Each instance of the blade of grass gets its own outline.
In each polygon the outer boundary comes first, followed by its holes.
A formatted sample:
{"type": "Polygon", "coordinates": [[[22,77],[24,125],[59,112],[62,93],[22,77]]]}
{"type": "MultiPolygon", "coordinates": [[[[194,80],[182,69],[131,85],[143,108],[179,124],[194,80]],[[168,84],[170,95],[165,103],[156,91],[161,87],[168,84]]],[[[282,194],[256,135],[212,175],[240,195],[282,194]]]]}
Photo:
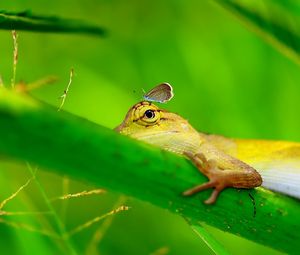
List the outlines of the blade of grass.
{"type": "Polygon", "coordinates": [[[105,35],[105,30],[97,25],[87,24],[81,21],[69,19],[65,19],[53,16],[51,17],[34,15],[30,11],[18,12],[12,12],[1,10],[0,13],[0,29],[13,30],[25,30],[39,32],[44,32],[67,33],[81,33],[94,35],[101,36],[105,35]]]}
{"type": "MultiPolygon", "coordinates": [[[[62,222],[66,222],[67,208],[68,210],[69,201],[67,200],[61,200],[60,215],[62,222]]],[[[68,194],[69,192],[70,185],[70,181],[68,177],[64,175],[62,179],[62,194],[68,194]]]]}
{"type": "Polygon", "coordinates": [[[46,230],[38,229],[35,228],[30,225],[23,223],[18,223],[2,219],[1,217],[0,219],[0,223],[2,223],[14,228],[19,229],[24,229],[24,230],[36,233],[43,235],[48,236],[55,239],[60,239],[60,236],[46,230]]]}
{"type": "Polygon", "coordinates": [[[46,204],[54,219],[58,229],[60,238],[64,241],[65,246],[66,245],[69,254],[76,255],[77,253],[71,242],[71,241],[69,238],[66,230],[63,223],[61,221],[53,207],[43,187],[37,178],[34,171],[30,165],[31,164],[27,163],[27,167],[35,181],[36,184],[46,204]]]}
{"type": "MultiPolygon", "coordinates": [[[[101,226],[96,230],[86,248],[85,254],[88,255],[95,255],[99,254],[98,249],[101,241],[106,233],[110,227],[114,219],[115,214],[105,218],[101,226]]],[[[119,207],[126,202],[127,198],[124,196],[120,196],[117,201],[114,205],[113,207],[115,208],[119,207]]]]}
{"type": "Polygon", "coordinates": [[[300,8],[300,4],[295,2],[289,5],[285,5],[279,0],[254,0],[250,1],[236,0],[216,0],[214,1],[226,8],[239,18],[248,28],[260,36],[266,41],[282,53],[300,65],[300,8]],[[294,8],[296,4],[298,8],[294,8]]]}
{"type": "Polygon", "coordinates": [[[250,192],[258,205],[255,219],[253,215],[253,204],[246,190],[227,189],[222,194],[215,205],[209,206],[201,203],[208,195],[210,191],[205,191],[189,198],[181,196],[182,191],[198,183],[206,181],[204,176],[199,175],[192,164],[183,158],[176,155],[120,135],[108,129],[63,111],[58,114],[56,109],[34,100],[26,95],[14,93],[0,88],[0,154],[22,160],[30,161],[57,173],[89,182],[97,186],[112,190],[147,201],[181,215],[191,224],[195,225],[202,222],[220,229],[288,253],[300,249],[300,231],[300,223],[298,219],[300,212],[300,202],[294,199],[262,189],[256,189],[250,192]]]}
{"type": "Polygon", "coordinates": [[[228,255],[231,253],[228,253],[224,246],[219,243],[202,225],[198,224],[199,225],[192,225],[191,227],[196,234],[200,237],[211,250],[214,254],[219,255],[217,254],[228,255]]]}

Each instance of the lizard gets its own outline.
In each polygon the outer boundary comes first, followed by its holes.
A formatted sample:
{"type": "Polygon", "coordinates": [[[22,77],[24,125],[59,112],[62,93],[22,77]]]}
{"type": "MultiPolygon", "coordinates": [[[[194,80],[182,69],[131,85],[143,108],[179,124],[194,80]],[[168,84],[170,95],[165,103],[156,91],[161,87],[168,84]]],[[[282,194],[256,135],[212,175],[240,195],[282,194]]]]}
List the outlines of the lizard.
{"type": "Polygon", "coordinates": [[[206,189],[213,188],[211,195],[204,203],[209,204],[215,203],[221,191],[227,187],[251,189],[260,186],[292,196],[296,198],[300,199],[300,144],[295,142],[256,140],[245,140],[233,139],[218,135],[214,135],[198,132],[188,121],[177,114],[161,109],[150,101],[141,101],[130,108],[121,124],[115,128],[117,132],[159,147],[163,149],[183,156],[191,160],[198,170],[208,178],[208,182],[193,187],[183,192],[183,195],[189,196],[206,189]]]}

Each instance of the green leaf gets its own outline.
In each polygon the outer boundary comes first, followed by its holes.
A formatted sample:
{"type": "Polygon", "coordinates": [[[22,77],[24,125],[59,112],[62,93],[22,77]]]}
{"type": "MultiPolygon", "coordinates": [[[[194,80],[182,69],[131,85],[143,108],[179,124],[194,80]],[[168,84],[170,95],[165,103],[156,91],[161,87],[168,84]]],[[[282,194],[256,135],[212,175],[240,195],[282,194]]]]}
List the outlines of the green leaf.
{"type": "Polygon", "coordinates": [[[62,175],[67,175],[71,177],[150,202],[160,207],[165,208],[182,216],[193,226],[203,222],[223,230],[243,237],[287,253],[293,253],[300,249],[300,223],[299,219],[300,211],[300,205],[299,201],[261,188],[249,191],[245,190],[229,189],[223,192],[214,206],[205,205],[202,201],[208,196],[211,191],[204,191],[192,197],[184,197],[180,194],[188,188],[205,181],[205,177],[201,175],[189,161],[176,155],[118,134],[113,131],[86,120],[65,112],[57,112],[57,109],[36,101],[29,97],[17,94],[4,89],[0,89],[0,155],[30,162],[44,168],[62,175]],[[257,204],[257,210],[256,217],[253,217],[253,204],[249,196],[250,191],[257,204]]]}
{"type": "Polygon", "coordinates": [[[43,32],[80,33],[91,34],[101,36],[105,35],[105,30],[97,25],[87,24],[81,21],[69,19],[65,19],[54,16],[49,17],[45,16],[40,16],[32,14],[30,11],[20,12],[10,12],[1,10],[0,13],[0,29],[15,30],[27,30],[32,31],[43,32]]]}
{"type": "Polygon", "coordinates": [[[218,255],[219,254],[225,255],[229,255],[228,251],[210,234],[208,230],[203,227],[203,226],[199,224],[197,225],[192,225],[191,227],[193,230],[203,241],[211,250],[214,254],[218,255]]]}
{"type": "Polygon", "coordinates": [[[286,1],[276,0],[221,0],[215,0],[215,1],[231,11],[241,19],[248,28],[256,33],[282,53],[300,65],[300,2],[290,0],[286,1]]]}

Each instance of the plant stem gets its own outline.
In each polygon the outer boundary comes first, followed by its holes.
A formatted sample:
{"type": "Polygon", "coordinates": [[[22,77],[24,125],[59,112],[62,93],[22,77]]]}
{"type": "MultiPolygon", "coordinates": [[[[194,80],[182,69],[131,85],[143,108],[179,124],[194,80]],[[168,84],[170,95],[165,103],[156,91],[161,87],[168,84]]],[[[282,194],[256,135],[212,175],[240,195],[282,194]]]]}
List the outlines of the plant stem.
{"type": "Polygon", "coordinates": [[[40,183],[33,170],[29,163],[27,161],[27,167],[29,170],[31,174],[34,179],[37,186],[49,210],[50,211],[57,226],[59,233],[58,233],[60,237],[64,242],[68,250],[68,254],[75,255],[77,255],[77,253],[75,249],[71,243],[69,236],[64,226],[64,225],[58,216],[51,203],[41,183],[40,183]]]}
{"type": "MultiPolygon", "coordinates": [[[[253,205],[247,190],[227,189],[223,191],[216,204],[212,206],[206,205],[201,202],[207,197],[210,191],[204,191],[194,196],[188,198],[181,195],[182,191],[198,183],[205,181],[205,177],[200,175],[189,161],[176,155],[120,135],[108,129],[63,111],[58,115],[55,108],[38,102],[27,96],[14,93],[0,88],[0,154],[22,160],[27,160],[54,172],[94,184],[95,186],[113,190],[139,199],[145,200],[183,216],[192,226],[204,222],[217,228],[274,248],[288,253],[292,253],[300,249],[300,223],[299,219],[300,211],[300,201],[263,189],[257,189],[250,191],[257,204],[256,218],[253,217],[253,205]]],[[[61,234],[65,233],[62,227],[61,234]]]]}

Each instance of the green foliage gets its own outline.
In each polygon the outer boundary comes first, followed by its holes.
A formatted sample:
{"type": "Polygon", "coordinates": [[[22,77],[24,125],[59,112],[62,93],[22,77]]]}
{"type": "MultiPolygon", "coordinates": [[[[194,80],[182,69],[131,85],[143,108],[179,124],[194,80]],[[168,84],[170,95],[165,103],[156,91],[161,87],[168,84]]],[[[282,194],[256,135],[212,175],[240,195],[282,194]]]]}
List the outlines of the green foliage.
{"type": "Polygon", "coordinates": [[[227,255],[229,254],[225,248],[206,230],[201,224],[196,224],[198,225],[191,225],[191,227],[194,231],[194,232],[198,234],[201,239],[207,244],[214,253],[214,254],[218,254],[227,255]]]}
{"type": "Polygon", "coordinates": [[[300,6],[299,2],[293,1],[288,1],[274,0],[270,1],[266,0],[263,1],[259,0],[252,1],[232,0],[216,0],[216,1],[235,13],[239,17],[246,22],[246,25],[253,30],[276,48],[299,64],[300,62],[300,21],[299,17],[300,11],[300,6]]]}
{"type": "Polygon", "coordinates": [[[81,21],[75,20],[65,19],[54,16],[39,16],[31,13],[31,11],[19,12],[12,12],[0,10],[0,29],[13,30],[23,30],[40,32],[73,33],[81,33],[102,36],[105,34],[105,30],[101,27],[95,25],[87,24],[81,21]]]}
{"type": "MultiPolygon", "coordinates": [[[[282,56],[282,52],[298,62],[298,30],[299,5],[297,1],[216,1],[237,14],[238,20],[206,1],[150,1],[146,0],[114,1],[79,0],[47,2],[47,9],[44,2],[31,0],[2,2],[2,8],[19,14],[21,10],[31,9],[48,17],[73,17],[109,27],[110,37],[100,41],[90,37],[72,37],[65,35],[19,33],[19,62],[16,80],[33,81],[44,75],[55,74],[61,78],[58,84],[32,92],[33,96],[58,108],[58,98],[66,87],[70,66],[75,68],[75,76],[64,109],[109,128],[119,124],[128,108],[142,98],[142,87],[146,90],[163,81],[170,82],[175,89],[175,98],[164,107],[185,117],[199,130],[235,137],[290,140],[299,141],[300,78],[298,66],[282,56]],[[246,25],[280,50],[278,52],[239,24],[239,20],[246,21],[246,25]]],[[[19,136],[26,129],[21,129],[18,122],[13,130],[11,125],[0,132],[0,145],[8,153],[33,162],[40,160],[39,166],[49,166],[38,171],[40,182],[49,197],[56,197],[69,192],[76,192],[92,188],[91,182],[112,188],[107,195],[97,199],[87,198],[74,202],[52,203],[67,230],[112,207],[119,191],[156,203],[157,207],[130,199],[132,210],[123,217],[118,215],[110,227],[103,223],[101,229],[109,229],[95,250],[105,254],[148,254],[167,246],[171,254],[211,254],[207,247],[202,243],[182,219],[164,211],[160,207],[169,208],[166,197],[176,202],[170,210],[180,209],[184,204],[183,214],[191,212],[190,218],[208,222],[219,228],[205,227],[220,241],[220,245],[206,232],[201,233],[203,240],[209,242],[215,251],[227,250],[232,254],[282,254],[265,247],[225,233],[221,229],[239,234],[243,228],[243,236],[267,245],[294,253],[298,251],[294,230],[298,228],[296,214],[300,209],[294,200],[257,191],[251,191],[256,199],[258,213],[256,219],[252,217],[253,207],[247,193],[228,190],[220,198],[217,207],[205,207],[200,202],[208,196],[206,192],[194,198],[180,198],[180,192],[191,185],[203,180],[189,163],[181,159],[145,146],[136,151],[138,145],[116,135],[106,129],[49,109],[40,111],[37,105],[36,118],[25,120],[30,114],[21,119],[33,128],[26,136],[19,136]],[[133,156],[141,154],[150,163],[140,162],[137,175],[141,180],[141,184],[135,182],[125,173],[138,162],[126,162],[127,170],[123,173],[117,164],[105,169],[98,169],[99,162],[108,166],[111,161],[111,151],[102,150],[99,143],[111,144],[123,140],[115,145],[118,153],[126,151],[133,156]],[[52,117],[48,120],[63,120],[52,124],[55,134],[41,126],[38,132],[45,141],[47,151],[39,150],[32,154],[26,145],[32,145],[31,137],[36,137],[36,127],[50,113],[52,117]],[[77,133],[79,141],[83,125],[87,123],[88,143],[93,143],[93,150],[84,151],[84,144],[75,151],[67,140],[77,133]],[[165,182],[165,175],[155,180],[162,157],[168,158],[164,170],[171,182],[165,182]],[[65,188],[65,171],[72,176],[70,190],[65,188]],[[90,130],[91,125],[97,136],[113,140],[95,140],[90,130]],[[290,231],[295,239],[290,247],[286,238],[290,238],[290,231]],[[178,163],[183,170],[174,172],[173,164],[178,163]],[[46,173],[49,168],[58,171],[59,175],[46,173]],[[68,119],[68,132],[64,132],[65,117],[68,119]],[[19,144],[23,151],[15,154],[19,144]],[[284,212],[289,212],[288,217],[279,215],[284,212]],[[10,146],[4,146],[4,140],[9,141],[10,146]],[[60,143],[52,148],[47,144],[60,143]],[[284,211],[277,209],[286,206],[284,211]]],[[[0,243],[1,253],[27,254],[38,253],[63,253],[60,240],[22,229],[15,230],[0,223],[0,230],[3,234],[0,243]]],[[[7,163],[7,158],[1,155],[0,170],[0,200],[10,195],[28,178],[26,166],[23,161],[7,163]]],[[[43,202],[39,201],[40,191],[30,186],[11,202],[9,210],[44,211],[43,202]]],[[[12,45],[11,34],[0,30],[1,48],[0,73],[5,84],[9,84],[11,75],[12,45]]],[[[49,219],[43,215],[0,217],[0,219],[47,228],[49,219]]],[[[82,255],[97,229],[93,227],[72,237],[76,250],[82,255]]],[[[5,112],[16,102],[14,118],[19,116],[18,97],[9,101],[5,112]]]]}
{"type": "Polygon", "coordinates": [[[44,106],[26,97],[17,96],[2,89],[0,93],[0,117],[1,123],[0,132],[7,134],[1,139],[0,150],[1,154],[22,160],[28,160],[45,168],[54,170],[61,174],[66,174],[73,178],[78,178],[109,189],[147,201],[177,213],[185,218],[189,223],[194,225],[203,222],[221,229],[288,253],[299,249],[300,225],[297,220],[300,210],[299,202],[293,199],[263,190],[251,191],[258,205],[257,217],[253,217],[253,205],[247,191],[228,190],[224,192],[216,205],[209,206],[199,203],[209,194],[205,191],[193,198],[186,198],[181,195],[182,191],[205,179],[203,176],[199,176],[192,165],[184,159],[172,154],[121,136],[110,130],[66,113],[58,115],[56,109],[44,106]],[[82,155],[75,158],[74,155],[82,155]]]}

